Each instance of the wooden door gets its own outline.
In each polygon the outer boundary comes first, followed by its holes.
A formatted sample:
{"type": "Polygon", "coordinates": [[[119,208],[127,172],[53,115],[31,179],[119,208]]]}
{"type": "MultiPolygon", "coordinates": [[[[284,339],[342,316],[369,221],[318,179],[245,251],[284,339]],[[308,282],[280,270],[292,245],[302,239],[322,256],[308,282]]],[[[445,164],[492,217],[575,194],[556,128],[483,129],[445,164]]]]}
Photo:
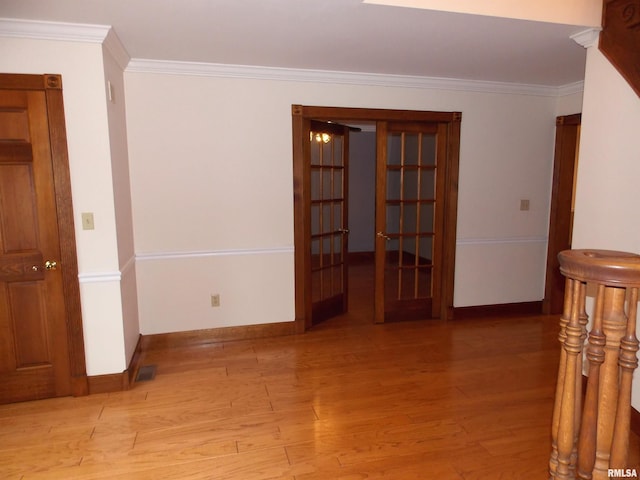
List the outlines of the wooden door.
{"type": "Polygon", "coordinates": [[[565,278],[560,272],[560,267],[558,256],[560,252],[571,248],[575,189],[575,177],[577,170],[577,162],[581,120],[581,113],[567,116],[561,116],[556,118],[556,136],[555,143],[554,166],[550,218],[545,289],[545,297],[543,303],[543,313],[548,314],[555,314],[562,313],[563,309],[565,286],[565,278]]]}
{"type": "MultiPolygon", "coordinates": [[[[77,333],[70,334],[69,329],[78,327],[78,317],[68,314],[65,296],[69,275],[78,275],[74,260],[66,261],[71,247],[67,244],[64,257],[61,250],[61,237],[58,227],[58,207],[62,207],[68,185],[60,168],[61,146],[64,125],[58,117],[55,126],[49,123],[49,110],[59,116],[62,105],[59,98],[46,94],[50,86],[59,90],[59,77],[5,75],[0,78],[0,386],[0,402],[4,403],[84,393],[76,381],[77,372],[84,374],[84,358],[78,359],[77,333]],[[64,278],[62,273],[66,268],[70,270],[64,278]]],[[[67,288],[70,304],[78,304],[77,289],[67,288]]],[[[67,225],[62,239],[68,239],[69,227],[73,228],[72,217],[66,212],[67,225]]]]}
{"type": "Polygon", "coordinates": [[[347,280],[348,270],[347,253],[348,249],[347,202],[348,127],[336,124],[311,121],[309,134],[310,148],[309,166],[310,172],[310,224],[312,325],[347,311],[348,286],[347,280]]]}
{"type": "Polygon", "coordinates": [[[435,124],[378,122],[377,129],[376,249],[375,304],[375,320],[379,323],[391,320],[440,317],[441,305],[444,213],[446,160],[446,140],[447,128],[445,124],[435,124]]]}

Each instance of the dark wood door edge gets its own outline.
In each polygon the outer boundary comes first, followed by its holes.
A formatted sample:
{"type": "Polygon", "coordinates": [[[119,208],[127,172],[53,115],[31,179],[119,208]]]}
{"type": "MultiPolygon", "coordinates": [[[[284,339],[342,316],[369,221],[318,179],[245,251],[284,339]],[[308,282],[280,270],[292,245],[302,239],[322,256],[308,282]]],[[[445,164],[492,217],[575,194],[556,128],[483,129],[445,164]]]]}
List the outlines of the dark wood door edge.
{"type": "Polygon", "coordinates": [[[452,318],[456,320],[463,319],[493,317],[503,317],[529,315],[538,315],[542,313],[542,301],[527,302],[500,304],[460,307],[453,307],[451,314],[452,318]]]}

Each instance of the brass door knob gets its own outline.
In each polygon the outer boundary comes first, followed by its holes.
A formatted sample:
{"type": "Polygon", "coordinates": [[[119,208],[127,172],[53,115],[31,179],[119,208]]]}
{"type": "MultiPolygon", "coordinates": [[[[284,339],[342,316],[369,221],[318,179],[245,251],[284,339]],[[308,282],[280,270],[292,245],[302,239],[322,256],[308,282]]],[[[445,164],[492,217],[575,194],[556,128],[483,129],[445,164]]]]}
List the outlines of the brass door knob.
{"type": "Polygon", "coordinates": [[[57,262],[55,261],[49,261],[49,260],[45,262],[45,266],[44,264],[46,270],[56,270],[57,268],[57,262]]]}

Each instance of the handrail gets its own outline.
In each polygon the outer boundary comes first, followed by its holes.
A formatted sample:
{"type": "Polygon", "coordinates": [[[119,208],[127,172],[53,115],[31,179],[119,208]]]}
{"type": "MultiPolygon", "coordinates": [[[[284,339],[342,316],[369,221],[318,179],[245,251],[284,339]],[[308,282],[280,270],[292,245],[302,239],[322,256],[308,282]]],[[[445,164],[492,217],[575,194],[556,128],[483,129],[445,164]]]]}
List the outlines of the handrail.
{"type": "Polygon", "coordinates": [[[603,27],[600,37],[599,48],[631,86],[638,96],[640,96],[640,0],[605,0],[603,6],[603,27]]]}

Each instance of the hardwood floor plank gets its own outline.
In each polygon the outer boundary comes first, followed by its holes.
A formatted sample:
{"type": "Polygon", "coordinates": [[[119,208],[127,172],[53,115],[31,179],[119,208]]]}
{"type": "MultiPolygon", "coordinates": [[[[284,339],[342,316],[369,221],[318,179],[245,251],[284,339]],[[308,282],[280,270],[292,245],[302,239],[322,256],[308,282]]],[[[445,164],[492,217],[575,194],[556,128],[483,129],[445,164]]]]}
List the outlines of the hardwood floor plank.
{"type": "Polygon", "coordinates": [[[13,448],[22,448],[26,445],[46,439],[47,443],[53,443],[65,440],[69,438],[81,439],[90,439],[95,427],[91,425],[71,425],[69,426],[57,426],[53,427],[47,426],[39,426],[19,431],[17,430],[3,429],[3,431],[12,433],[3,436],[0,451],[2,451],[13,448]]]}
{"type": "Polygon", "coordinates": [[[255,436],[239,441],[238,446],[239,451],[262,448],[269,448],[277,445],[286,446],[302,445],[333,437],[375,431],[393,426],[411,425],[410,419],[403,415],[376,417],[359,416],[354,418],[336,418],[329,420],[317,419],[310,421],[292,423],[288,421],[279,422],[278,433],[264,436],[255,436]]]}
{"type": "Polygon", "coordinates": [[[131,455],[100,464],[84,463],[74,467],[69,467],[55,471],[30,473],[25,475],[23,480],[69,480],[73,479],[94,480],[214,480],[230,480],[235,479],[258,480],[293,480],[293,476],[289,474],[290,467],[283,448],[262,451],[195,459],[189,462],[186,458],[165,457],[161,454],[135,456],[131,455]]]}
{"type": "MultiPolygon", "coordinates": [[[[193,345],[168,341],[142,353],[141,365],[157,365],[154,380],[135,383],[129,391],[0,406],[0,478],[12,480],[222,480],[366,480],[379,479],[508,480],[546,478],[550,444],[550,426],[559,353],[557,316],[540,316],[459,320],[451,322],[427,321],[373,325],[370,295],[352,299],[351,313],[322,323],[303,335],[193,345]]],[[[640,439],[634,433],[630,443],[630,467],[640,468],[640,439]]]]}
{"type": "MultiPolygon", "coordinates": [[[[380,461],[376,461],[344,466],[339,465],[331,467],[326,465],[322,469],[306,473],[299,473],[295,475],[296,480],[324,480],[328,479],[343,480],[375,480],[379,479],[420,480],[430,479],[463,480],[462,476],[457,472],[452,463],[431,457],[427,458],[422,454],[402,455],[380,461]]],[[[458,454],[465,455],[461,449],[458,454]]]]}

